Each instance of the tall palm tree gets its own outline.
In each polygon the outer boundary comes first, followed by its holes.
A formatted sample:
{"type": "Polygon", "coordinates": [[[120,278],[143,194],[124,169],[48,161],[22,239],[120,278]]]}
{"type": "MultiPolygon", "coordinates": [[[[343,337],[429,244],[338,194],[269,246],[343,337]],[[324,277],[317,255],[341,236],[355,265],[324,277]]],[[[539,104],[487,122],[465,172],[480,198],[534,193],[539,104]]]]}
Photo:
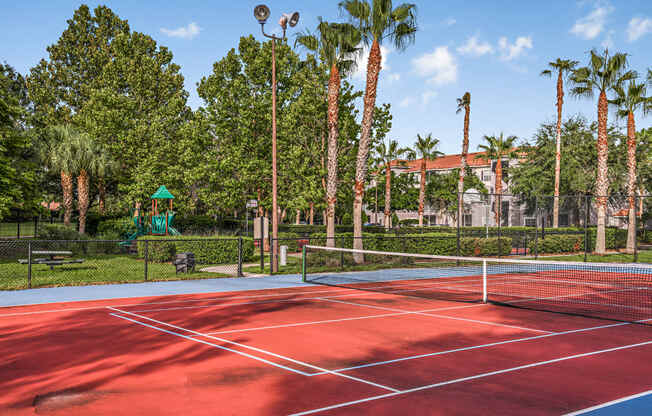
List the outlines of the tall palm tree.
{"type": "Polygon", "coordinates": [[[73,209],[73,180],[75,157],[74,153],[68,151],[73,137],[79,134],[71,125],[57,125],[52,130],[56,143],[49,151],[46,157],[49,166],[59,172],[60,176],[63,197],[64,217],[64,225],[70,226],[73,209]]]}
{"type": "Polygon", "coordinates": [[[647,74],[647,80],[648,86],[651,86],[652,88],[652,69],[648,69],[647,74]]]}
{"type": "Polygon", "coordinates": [[[104,214],[105,210],[107,177],[113,173],[117,168],[115,161],[109,156],[107,152],[102,152],[98,155],[96,169],[98,196],[99,200],[98,207],[99,214],[104,214]]]}
{"type": "Polygon", "coordinates": [[[378,159],[382,161],[386,178],[385,185],[385,198],[384,221],[385,228],[387,229],[391,227],[391,166],[392,162],[401,163],[399,159],[401,156],[410,151],[410,149],[404,148],[399,148],[399,143],[395,140],[390,140],[388,144],[380,143],[376,148],[376,154],[378,159]]]}
{"type": "Polygon", "coordinates": [[[588,65],[574,70],[570,78],[572,85],[571,94],[578,97],[592,98],[596,90],[599,94],[597,111],[598,123],[597,152],[597,169],[595,193],[597,197],[597,231],[595,253],[600,254],[606,254],[606,241],[605,237],[606,223],[606,214],[609,184],[608,179],[608,148],[607,129],[608,107],[607,93],[624,82],[636,78],[636,73],[632,71],[625,71],[627,64],[627,54],[619,53],[610,56],[606,48],[602,55],[593,49],[590,53],[590,60],[588,65]]]}
{"type": "Polygon", "coordinates": [[[314,34],[307,31],[298,35],[295,43],[319,55],[323,63],[330,67],[330,75],[328,83],[328,111],[327,115],[328,131],[328,149],[326,198],[327,206],[326,216],[327,234],[327,246],[335,247],[335,209],[337,189],[337,144],[339,135],[338,124],[339,99],[341,79],[341,75],[347,75],[355,66],[355,54],[360,50],[357,46],[361,40],[360,34],[352,24],[329,23],[319,18],[319,23],[314,34]]]}
{"type": "Polygon", "coordinates": [[[502,132],[498,137],[494,136],[483,136],[484,141],[488,144],[482,144],[477,147],[483,153],[475,157],[490,162],[496,160],[495,175],[495,193],[497,197],[497,202],[495,206],[495,216],[496,224],[500,225],[502,210],[502,204],[501,200],[502,190],[503,174],[502,163],[504,158],[510,159],[517,158],[518,155],[514,148],[517,137],[512,135],[505,138],[502,132]]]}
{"type": "Polygon", "coordinates": [[[459,114],[463,109],[465,113],[463,132],[463,138],[461,160],[461,167],[459,175],[458,192],[458,218],[462,217],[463,203],[464,181],[467,164],[469,141],[469,133],[470,107],[471,97],[469,92],[466,92],[462,97],[457,99],[457,107],[456,114],[459,114]]]}
{"type": "MultiPolygon", "coordinates": [[[[351,21],[355,23],[366,45],[370,46],[366,74],[367,74],[361,130],[356,162],[355,187],[355,195],[353,205],[354,238],[354,248],[362,250],[362,207],[364,192],[364,182],[366,177],[367,161],[369,150],[373,117],[375,106],[378,78],[381,68],[381,53],[380,44],[385,40],[391,41],[396,49],[401,51],[414,41],[417,29],[416,22],[416,5],[404,3],[394,7],[392,0],[344,0],[339,3],[339,8],[348,14],[351,21]]],[[[364,257],[357,253],[354,257],[356,263],[364,262],[364,257]]]]}
{"type": "Polygon", "coordinates": [[[549,68],[542,71],[541,76],[551,77],[554,71],[557,73],[557,81],[556,85],[557,93],[557,104],[556,145],[555,168],[554,202],[553,203],[553,228],[558,228],[559,224],[559,199],[561,155],[561,134],[562,112],[564,91],[563,84],[564,78],[573,71],[579,62],[572,60],[564,60],[557,58],[556,60],[548,63],[549,68]]]}
{"type": "Polygon", "coordinates": [[[627,143],[628,153],[627,157],[628,177],[627,187],[629,207],[629,215],[627,244],[626,248],[628,252],[633,253],[635,248],[636,229],[635,228],[636,215],[635,202],[636,178],[636,130],[634,113],[641,108],[644,115],[652,110],[652,97],[646,97],[646,85],[632,80],[628,84],[626,88],[621,85],[614,86],[616,97],[608,102],[618,107],[617,116],[622,118],[627,119],[627,134],[628,138],[627,143]]]}
{"type": "Polygon", "coordinates": [[[415,142],[414,149],[407,152],[408,158],[412,160],[417,159],[421,159],[420,168],[420,181],[419,204],[418,213],[419,227],[423,227],[423,218],[425,194],[426,176],[426,165],[428,160],[432,160],[444,155],[441,151],[437,150],[439,143],[439,139],[433,138],[431,133],[430,133],[424,138],[417,134],[417,141],[415,142]]]}

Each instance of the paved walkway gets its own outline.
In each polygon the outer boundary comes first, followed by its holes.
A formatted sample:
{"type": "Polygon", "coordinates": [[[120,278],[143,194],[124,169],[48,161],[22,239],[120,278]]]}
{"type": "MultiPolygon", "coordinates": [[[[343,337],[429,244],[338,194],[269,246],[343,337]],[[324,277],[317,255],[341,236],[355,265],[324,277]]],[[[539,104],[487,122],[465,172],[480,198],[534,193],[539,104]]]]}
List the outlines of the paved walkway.
{"type": "Polygon", "coordinates": [[[301,281],[301,276],[297,274],[257,277],[205,279],[156,282],[59,287],[31,289],[11,291],[0,291],[0,307],[49,303],[110,299],[187,294],[254,290],[267,289],[275,289],[302,286],[312,286],[301,281]]]}

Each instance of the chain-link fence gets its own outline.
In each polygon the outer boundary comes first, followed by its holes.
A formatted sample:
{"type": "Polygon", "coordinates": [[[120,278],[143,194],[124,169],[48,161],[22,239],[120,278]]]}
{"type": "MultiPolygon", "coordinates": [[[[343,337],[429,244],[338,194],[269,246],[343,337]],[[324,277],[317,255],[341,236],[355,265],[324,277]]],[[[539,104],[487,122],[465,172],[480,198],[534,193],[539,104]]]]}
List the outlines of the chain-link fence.
{"type": "Polygon", "coordinates": [[[151,239],[135,240],[125,246],[121,241],[103,240],[0,240],[0,290],[38,287],[81,285],[226,277],[242,276],[242,262],[252,260],[254,253],[253,240],[241,238],[157,240],[151,239]]]}

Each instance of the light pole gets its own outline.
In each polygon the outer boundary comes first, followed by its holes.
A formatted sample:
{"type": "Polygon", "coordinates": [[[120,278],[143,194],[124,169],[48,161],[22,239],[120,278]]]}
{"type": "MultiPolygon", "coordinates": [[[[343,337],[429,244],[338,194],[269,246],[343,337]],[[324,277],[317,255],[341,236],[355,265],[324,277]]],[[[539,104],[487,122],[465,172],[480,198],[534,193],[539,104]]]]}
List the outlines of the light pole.
{"type": "Polygon", "coordinates": [[[276,122],[276,84],[275,41],[278,40],[284,41],[288,23],[292,28],[298,23],[299,17],[299,13],[295,12],[291,14],[283,14],[279,21],[284,34],[280,38],[273,35],[269,35],[264,32],[264,26],[270,14],[269,8],[265,5],[259,5],[254,8],[254,16],[261,25],[261,31],[264,36],[272,40],[272,244],[271,248],[272,252],[271,266],[270,269],[272,274],[278,271],[278,212],[277,189],[277,145],[276,122]]]}

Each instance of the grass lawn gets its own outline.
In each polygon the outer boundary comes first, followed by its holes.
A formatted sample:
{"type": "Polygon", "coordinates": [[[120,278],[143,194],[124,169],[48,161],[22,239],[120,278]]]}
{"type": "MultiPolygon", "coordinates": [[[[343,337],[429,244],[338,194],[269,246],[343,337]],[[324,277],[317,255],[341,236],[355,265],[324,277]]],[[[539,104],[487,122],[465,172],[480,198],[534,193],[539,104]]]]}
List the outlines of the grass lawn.
{"type": "MultiPolygon", "coordinates": [[[[618,253],[613,253],[602,256],[590,254],[586,257],[588,262],[600,262],[623,263],[634,262],[634,256],[630,254],[618,253]]],[[[583,262],[584,260],[584,254],[573,254],[575,255],[549,256],[539,256],[538,260],[572,261],[583,262]]],[[[638,251],[638,263],[652,263],[652,250],[638,251]]]]}
{"type": "MultiPolygon", "coordinates": [[[[0,223],[0,237],[9,237],[13,238],[17,237],[17,223],[0,223]]],[[[26,222],[20,222],[20,236],[34,236],[34,221],[28,221],[26,222]]]]}
{"type": "MultiPolygon", "coordinates": [[[[84,263],[55,266],[52,271],[47,265],[32,265],[32,287],[70,286],[113,283],[144,282],[144,261],[123,255],[104,255],[95,257],[84,256],[84,263]]],[[[229,275],[221,273],[199,272],[198,270],[209,265],[197,265],[196,272],[186,274],[180,273],[175,275],[175,266],[168,263],[150,263],[148,265],[148,281],[203,279],[207,278],[232,277],[229,275]]],[[[27,289],[27,278],[28,266],[14,261],[0,261],[0,290],[27,289]]]]}

